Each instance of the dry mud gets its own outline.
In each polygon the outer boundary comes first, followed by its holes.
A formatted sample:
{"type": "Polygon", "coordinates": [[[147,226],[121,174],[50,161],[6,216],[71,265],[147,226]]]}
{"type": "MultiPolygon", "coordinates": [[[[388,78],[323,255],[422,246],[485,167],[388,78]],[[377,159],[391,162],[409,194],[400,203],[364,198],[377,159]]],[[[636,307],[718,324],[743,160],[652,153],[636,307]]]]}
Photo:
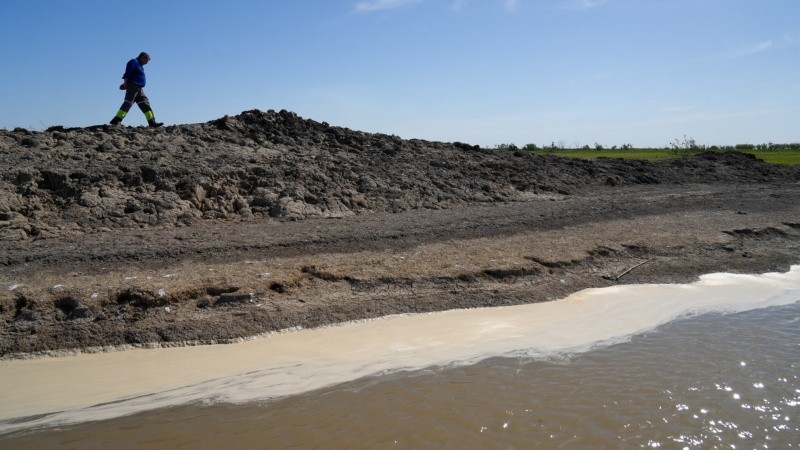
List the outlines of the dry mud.
{"type": "Polygon", "coordinates": [[[462,143],[433,142],[360,132],[301,118],[291,112],[250,111],[204,123],[151,129],[119,127],[0,131],[0,358],[118,346],[225,342],[291,327],[311,327],[390,314],[556,300],[580,289],[625,283],[686,282],[703,273],[784,271],[800,260],[800,168],[768,165],[746,154],[709,154],[657,163],[600,158],[590,161],[482,149],[462,143]]]}

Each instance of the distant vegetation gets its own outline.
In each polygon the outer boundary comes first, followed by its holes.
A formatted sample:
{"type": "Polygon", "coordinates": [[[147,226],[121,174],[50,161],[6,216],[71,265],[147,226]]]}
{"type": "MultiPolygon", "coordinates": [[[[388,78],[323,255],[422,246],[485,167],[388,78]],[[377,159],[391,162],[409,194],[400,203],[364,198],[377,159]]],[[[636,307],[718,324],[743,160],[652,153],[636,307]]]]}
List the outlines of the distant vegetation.
{"type": "Polygon", "coordinates": [[[782,144],[769,143],[765,144],[738,144],[734,146],[714,146],[698,145],[694,139],[684,136],[683,139],[678,139],[661,148],[635,148],[628,143],[621,146],[605,147],[597,143],[593,146],[569,146],[563,141],[540,147],[532,143],[519,147],[514,144],[499,144],[495,148],[501,150],[516,152],[533,152],[543,154],[550,154],[559,156],[591,159],[600,157],[611,158],[658,160],[695,155],[706,151],[721,152],[728,152],[733,151],[752,154],[766,163],[788,165],[800,165],[800,143],[782,144]]]}

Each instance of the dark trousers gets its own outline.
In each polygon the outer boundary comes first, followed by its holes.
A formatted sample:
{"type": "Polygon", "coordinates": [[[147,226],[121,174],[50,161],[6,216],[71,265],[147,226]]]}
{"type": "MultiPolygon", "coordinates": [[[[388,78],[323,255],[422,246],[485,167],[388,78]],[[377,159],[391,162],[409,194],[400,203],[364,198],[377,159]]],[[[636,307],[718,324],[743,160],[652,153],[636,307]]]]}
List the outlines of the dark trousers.
{"type": "Polygon", "coordinates": [[[148,120],[152,118],[152,109],[149,103],[149,100],[145,94],[142,87],[137,86],[133,83],[129,83],[129,85],[126,89],[125,98],[120,110],[127,113],[135,102],[148,119],[148,120]]]}
{"type": "Polygon", "coordinates": [[[153,108],[150,107],[150,101],[144,93],[144,88],[131,83],[125,90],[125,99],[117,112],[117,117],[121,120],[127,115],[134,103],[137,104],[144,114],[144,117],[149,121],[155,120],[155,116],[153,113],[153,108]]]}

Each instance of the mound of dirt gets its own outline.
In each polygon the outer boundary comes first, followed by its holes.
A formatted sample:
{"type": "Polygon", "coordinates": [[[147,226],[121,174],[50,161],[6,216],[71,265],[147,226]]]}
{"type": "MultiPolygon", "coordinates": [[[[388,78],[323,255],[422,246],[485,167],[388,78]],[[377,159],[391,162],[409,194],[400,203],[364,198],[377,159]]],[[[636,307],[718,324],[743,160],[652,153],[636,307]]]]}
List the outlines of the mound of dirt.
{"type": "Polygon", "coordinates": [[[703,273],[784,271],[800,261],[800,168],[770,165],[742,153],[713,153],[661,162],[609,159],[579,160],[532,153],[489,150],[461,143],[442,143],[361,132],[304,119],[291,112],[249,111],[204,123],[155,129],[99,126],[91,128],[0,131],[0,359],[94,348],[229,342],[267,332],[398,314],[557,300],[581,289],[628,283],[686,282],[703,273]]]}
{"type": "Polygon", "coordinates": [[[199,124],[173,126],[159,129],[106,126],[68,129],[54,126],[42,133],[18,129],[0,132],[0,240],[23,240],[113,229],[136,229],[157,226],[185,226],[204,219],[245,219],[267,217],[285,220],[348,216],[371,212],[398,212],[419,209],[439,209],[461,204],[523,201],[551,193],[567,194],[592,187],[666,183],[759,182],[800,178],[800,169],[767,165],[748,155],[733,153],[705,155],[659,163],[607,159],[581,160],[526,153],[482,149],[468,144],[405,140],[390,135],[365,133],[301,118],[290,111],[252,111],[199,124]]]}

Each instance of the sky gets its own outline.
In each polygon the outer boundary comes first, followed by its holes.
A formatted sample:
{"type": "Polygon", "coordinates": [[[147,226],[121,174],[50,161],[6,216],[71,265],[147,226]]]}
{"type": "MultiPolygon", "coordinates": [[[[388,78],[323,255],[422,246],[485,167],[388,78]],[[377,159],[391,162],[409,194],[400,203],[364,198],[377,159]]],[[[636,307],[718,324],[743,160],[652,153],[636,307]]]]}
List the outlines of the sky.
{"type": "MultiPolygon", "coordinates": [[[[662,147],[689,138],[702,145],[800,143],[800,0],[146,0],[131,2],[100,0],[3,0],[0,6],[0,128],[41,130],[53,125],[86,126],[109,122],[122,102],[123,92],[118,90],[126,62],[144,50],[151,55],[145,89],[158,119],[169,125],[202,122],[252,109],[293,111],[305,118],[362,131],[449,142],[457,141],[489,147],[502,144],[529,145],[662,147]]],[[[123,123],[136,126],[147,122],[135,106],[123,123]]]]}

